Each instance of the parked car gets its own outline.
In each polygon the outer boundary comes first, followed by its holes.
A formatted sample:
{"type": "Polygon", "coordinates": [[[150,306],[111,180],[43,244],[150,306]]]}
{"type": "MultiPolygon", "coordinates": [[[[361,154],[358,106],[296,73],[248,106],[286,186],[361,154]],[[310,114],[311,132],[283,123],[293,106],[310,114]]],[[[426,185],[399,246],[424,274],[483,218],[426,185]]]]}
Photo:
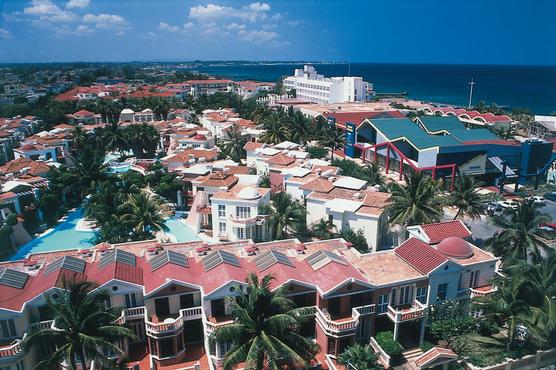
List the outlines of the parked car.
{"type": "Polygon", "coordinates": [[[544,205],[546,204],[546,200],[544,197],[540,196],[531,196],[526,199],[530,201],[531,201],[535,204],[540,205],[544,205]]]}
{"type": "Polygon", "coordinates": [[[504,210],[514,210],[518,209],[518,205],[514,202],[510,200],[503,200],[496,203],[501,206],[504,210]]]}
{"type": "Polygon", "coordinates": [[[489,202],[486,204],[485,211],[486,209],[486,214],[489,215],[501,214],[503,210],[503,208],[496,202],[489,202]]]}

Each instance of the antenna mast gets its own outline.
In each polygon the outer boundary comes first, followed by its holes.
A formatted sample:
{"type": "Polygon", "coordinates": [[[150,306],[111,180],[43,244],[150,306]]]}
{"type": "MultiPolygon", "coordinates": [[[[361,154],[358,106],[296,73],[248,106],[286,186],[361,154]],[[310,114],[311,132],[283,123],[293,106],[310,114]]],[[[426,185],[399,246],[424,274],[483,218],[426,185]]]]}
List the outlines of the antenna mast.
{"type": "Polygon", "coordinates": [[[470,88],[469,101],[468,105],[468,109],[471,109],[472,105],[472,101],[473,87],[476,83],[474,82],[473,77],[470,83],[469,81],[470,88]]]}

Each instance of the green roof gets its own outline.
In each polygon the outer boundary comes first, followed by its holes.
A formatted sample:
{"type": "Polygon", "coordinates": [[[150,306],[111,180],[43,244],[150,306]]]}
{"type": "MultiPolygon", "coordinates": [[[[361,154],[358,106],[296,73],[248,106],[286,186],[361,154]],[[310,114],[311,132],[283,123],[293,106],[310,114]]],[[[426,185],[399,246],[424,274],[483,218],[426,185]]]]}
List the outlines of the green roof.
{"type": "Polygon", "coordinates": [[[395,141],[404,138],[419,150],[435,147],[460,145],[459,141],[449,135],[433,135],[428,133],[420,127],[414,122],[406,118],[386,118],[382,119],[374,119],[370,120],[371,124],[388,138],[389,141],[395,141]]]}
{"type": "Polygon", "coordinates": [[[448,133],[460,142],[484,140],[496,140],[500,138],[488,129],[484,128],[467,129],[457,117],[451,115],[445,116],[439,116],[427,115],[418,117],[425,127],[428,132],[435,133],[443,131],[448,133]]]}

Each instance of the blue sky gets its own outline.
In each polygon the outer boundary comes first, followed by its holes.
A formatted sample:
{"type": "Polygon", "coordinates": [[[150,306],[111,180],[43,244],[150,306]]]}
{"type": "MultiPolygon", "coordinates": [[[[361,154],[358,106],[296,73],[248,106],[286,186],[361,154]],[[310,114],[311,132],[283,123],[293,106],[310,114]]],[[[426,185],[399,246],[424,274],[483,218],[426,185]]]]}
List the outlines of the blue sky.
{"type": "Polygon", "coordinates": [[[353,1],[349,0],[203,1],[177,0],[0,0],[0,62],[113,61],[148,60],[292,60],[415,63],[556,65],[556,0],[369,0],[353,1]]]}

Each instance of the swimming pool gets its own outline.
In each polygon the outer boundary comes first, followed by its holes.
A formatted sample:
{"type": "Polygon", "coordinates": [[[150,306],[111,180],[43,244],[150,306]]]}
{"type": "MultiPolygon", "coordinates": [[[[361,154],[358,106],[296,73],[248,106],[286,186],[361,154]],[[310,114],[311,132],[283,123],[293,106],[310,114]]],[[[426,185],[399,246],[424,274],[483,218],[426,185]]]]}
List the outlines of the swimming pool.
{"type": "Polygon", "coordinates": [[[80,207],[75,211],[68,214],[66,221],[59,224],[51,231],[28,242],[19,248],[15,254],[8,259],[12,260],[16,260],[25,258],[27,254],[61,250],[85,248],[89,248],[93,245],[95,234],[93,231],[77,231],[75,227],[80,219],[83,218],[83,209],[80,207]]]}
{"type": "Polygon", "coordinates": [[[114,173],[124,173],[129,171],[131,167],[131,164],[127,163],[119,163],[111,162],[108,166],[108,168],[109,172],[114,173]]]}
{"type": "MultiPolygon", "coordinates": [[[[80,206],[76,211],[68,214],[66,221],[62,222],[49,232],[32,240],[20,247],[16,253],[9,258],[9,260],[17,260],[25,258],[30,253],[37,253],[53,251],[86,248],[94,246],[95,232],[91,231],[79,231],[75,229],[76,225],[83,216],[83,210],[80,206]]],[[[166,224],[170,230],[167,233],[175,236],[177,242],[183,242],[199,240],[196,234],[185,224],[175,217],[166,219],[166,224]]]]}
{"type": "Polygon", "coordinates": [[[200,240],[195,232],[189,227],[177,218],[175,216],[170,218],[166,219],[166,226],[170,229],[165,233],[175,235],[177,242],[184,242],[191,241],[200,240]]]}

